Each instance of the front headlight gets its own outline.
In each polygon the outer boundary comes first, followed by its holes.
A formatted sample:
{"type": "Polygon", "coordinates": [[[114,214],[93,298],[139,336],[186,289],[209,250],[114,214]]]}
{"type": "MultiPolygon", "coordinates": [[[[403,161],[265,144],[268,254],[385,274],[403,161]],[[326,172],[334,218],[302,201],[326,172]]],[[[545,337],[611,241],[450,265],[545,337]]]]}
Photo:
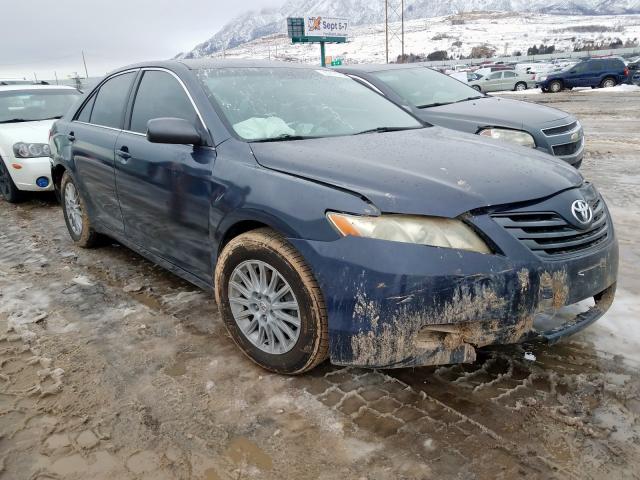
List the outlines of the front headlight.
{"type": "Polygon", "coordinates": [[[15,144],[14,143],[13,148],[14,154],[16,158],[29,158],[44,157],[48,157],[50,153],[50,148],[48,144],[44,143],[29,143],[19,142],[15,144]]]}
{"type": "Polygon", "coordinates": [[[466,250],[482,253],[492,253],[484,241],[468,226],[460,220],[435,217],[430,217],[388,214],[377,217],[349,215],[340,213],[330,212],[326,215],[330,222],[342,236],[352,236],[370,238],[398,242],[466,250]]]}
{"type": "Polygon", "coordinates": [[[517,144],[528,147],[535,148],[535,139],[528,133],[523,131],[499,128],[486,128],[477,133],[480,135],[517,144]]]}

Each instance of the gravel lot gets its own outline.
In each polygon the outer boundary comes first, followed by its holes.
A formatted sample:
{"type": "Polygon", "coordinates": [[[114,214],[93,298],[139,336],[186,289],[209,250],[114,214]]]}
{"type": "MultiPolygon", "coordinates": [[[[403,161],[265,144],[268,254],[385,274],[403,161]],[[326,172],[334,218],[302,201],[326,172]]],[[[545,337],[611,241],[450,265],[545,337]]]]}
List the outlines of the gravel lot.
{"type": "Polygon", "coordinates": [[[282,377],[265,372],[246,359],[227,336],[211,297],[116,244],[89,251],[73,247],[59,209],[52,199],[38,197],[17,206],[0,203],[0,479],[246,479],[391,479],[636,478],[640,477],[640,297],[639,200],[640,93],[586,92],[523,96],[519,99],[549,104],[578,115],[585,128],[588,142],[583,174],[598,185],[610,205],[621,244],[621,267],[617,301],[608,315],[585,332],[556,346],[519,346],[482,350],[475,365],[383,371],[339,368],[326,364],[303,377],[282,377]],[[537,356],[535,363],[522,359],[525,348],[537,356]]]}

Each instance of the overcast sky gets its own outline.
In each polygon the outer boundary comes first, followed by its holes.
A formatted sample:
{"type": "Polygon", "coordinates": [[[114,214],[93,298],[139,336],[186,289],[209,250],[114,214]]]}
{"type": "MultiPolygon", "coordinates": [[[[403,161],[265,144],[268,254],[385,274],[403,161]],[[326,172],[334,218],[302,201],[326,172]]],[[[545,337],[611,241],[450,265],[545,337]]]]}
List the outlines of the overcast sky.
{"type": "Polygon", "coordinates": [[[0,9],[2,18],[0,34],[0,78],[32,78],[35,72],[39,79],[53,79],[55,70],[60,79],[77,72],[84,76],[81,53],[84,49],[89,76],[101,76],[111,69],[138,61],[169,58],[182,51],[186,51],[209,38],[231,19],[244,11],[279,5],[283,0],[34,0],[2,0],[0,9]]]}

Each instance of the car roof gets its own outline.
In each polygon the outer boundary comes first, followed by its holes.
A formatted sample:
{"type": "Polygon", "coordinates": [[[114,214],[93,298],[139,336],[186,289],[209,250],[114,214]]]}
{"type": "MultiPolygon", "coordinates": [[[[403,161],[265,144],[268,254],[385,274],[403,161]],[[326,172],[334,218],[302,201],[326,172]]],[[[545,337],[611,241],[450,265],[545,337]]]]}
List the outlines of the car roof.
{"type": "Polygon", "coordinates": [[[157,61],[148,61],[130,65],[119,68],[112,73],[131,69],[151,67],[172,69],[181,66],[191,70],[209,69],[218,68],[246,68],[250,67],[259,68],[288,68],[315,69],[322,68],[316,65],[289,62],[264,60],[242,59],[227,59],[205,58],[197,59],[180,59],[157,61]]]}
{"type": "Polygon", "coordinates": [[[381,71],[398,69],[421,68],[429,68],[422,63],[412,63],[408,64],[357,64],[339,67],[334,69],[341,72],[357,73],[355,72],[370,73],[381,71]]]}
{"type": "Polygon", "coordinates": [[[9,91],[14,91],[18,90],[22,91],[27,90],[69,90],[78,91],[75,87],[68,86],[50,85],[33,85],[18,84],[14,85],[0,85],[0,92],[9,91]]]}

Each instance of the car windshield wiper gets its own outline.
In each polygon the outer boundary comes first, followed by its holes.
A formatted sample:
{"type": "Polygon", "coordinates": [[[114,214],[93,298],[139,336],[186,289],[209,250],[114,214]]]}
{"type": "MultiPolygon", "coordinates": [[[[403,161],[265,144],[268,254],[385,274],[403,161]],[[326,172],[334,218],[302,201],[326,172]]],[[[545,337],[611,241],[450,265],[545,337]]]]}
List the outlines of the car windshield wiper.
{"type": "Polygon", "coordinates": [[[370,133],[378,133],[398,131],[418,129],[424,127],[378,127],[369,129],[352,134],[354,135],[358,135],[370,133]]]}
{"type": "Polygon", "coordinates": [[[307,136],[287,134],[283,134],[273,137],[265,138],[261,139],[251,140],[251,142],[262,142],[260,143],[267,142],[287,141],[296,140],[304,140],[306,139],[321,138],[317,136],[307,136]]]}
{"type": "Polygon", "coordinates": [[[60,119],[64,116],[62,115],[58,115],[54,116],[41,119],[33,120],[34,121],[41,121],[57,119],[60,119]]]}
{"type": "Polygon", "coordinates": [[[453,104],[482,98],[486,97],[481,95],[480,96],[476,96],[464,98],[456,101],[448,102],[434,103],[415,106],[417,107],[415,108],[422,109],[434,107],[453,104]]]}
{"type": "Polygon", "coordinates": [[[13,123],[26,122],[31,121],[31,120],[19,118],[16,118],[12,119],[0,121],[0,124],[9,123],[13,123]]]}

